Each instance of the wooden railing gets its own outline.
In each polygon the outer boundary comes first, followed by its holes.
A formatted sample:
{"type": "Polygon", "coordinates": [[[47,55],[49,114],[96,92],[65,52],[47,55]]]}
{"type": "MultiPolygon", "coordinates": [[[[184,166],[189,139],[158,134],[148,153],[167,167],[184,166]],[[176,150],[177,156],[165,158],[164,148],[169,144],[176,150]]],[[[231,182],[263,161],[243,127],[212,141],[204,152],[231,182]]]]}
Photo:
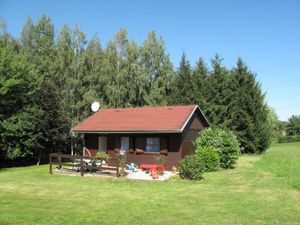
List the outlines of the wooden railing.
{"type": "Polygon", "coordinates": [[[111,159],[108,161],[116,161],[116,167],[111,166],[107,167],[108,166],[103,166],[102,163],[99,166],[95,165],[89,165],[84,161],[85,159],[90,160],[99,160],[101,163],[104,159],[95,158],[87,156],[73,155],[64,154],[58,153],[50,153],[49,156],[49,173],[51,174],[53,173],[52,169],[52,165],[65,166],[75,167],[79,167],[80,169],[81,176],[84,176],[84,172],[86,169],[105,170],[109,170],[116,171],[116,176],[119,177],[119,163],[117,159],[111,159]],[[74,161],[74,162],[63,162],[63,159],[70,159],[74,161]],[[52,160],[57,157],[57,161],[52,160]],[[75,163],[75,159],[76,160],[78,160],[78,163],[75,163]]]}

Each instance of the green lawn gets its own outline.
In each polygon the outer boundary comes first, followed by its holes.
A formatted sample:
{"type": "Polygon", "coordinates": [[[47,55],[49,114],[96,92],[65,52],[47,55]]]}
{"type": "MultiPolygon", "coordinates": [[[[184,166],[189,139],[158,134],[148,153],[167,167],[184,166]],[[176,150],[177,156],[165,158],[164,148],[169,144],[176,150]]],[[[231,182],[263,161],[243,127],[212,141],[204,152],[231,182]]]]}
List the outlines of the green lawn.
{"type": "Polygon", "coordinates": [[[233,170],[224,170],[206,174],[205,180],[200,182],[184,181],[176,179],[164,182],[131,181],[114,178],[75,177],[60,175],[48,175],[48,165],[36,167],[36,166],[0,170],[0,224],[135,224],[286,224],[300,224],[300,143],[292,143],[288,144],[275,144],[262,156],[253,155],[240,157],[237,168],[233,170]]]}

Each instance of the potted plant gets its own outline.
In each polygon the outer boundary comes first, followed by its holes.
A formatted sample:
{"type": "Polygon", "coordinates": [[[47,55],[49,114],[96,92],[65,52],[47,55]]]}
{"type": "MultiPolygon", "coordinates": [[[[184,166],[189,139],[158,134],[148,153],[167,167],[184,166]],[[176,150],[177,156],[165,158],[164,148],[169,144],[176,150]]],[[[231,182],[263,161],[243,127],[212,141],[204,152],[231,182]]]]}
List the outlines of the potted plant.
{"type": "Polygon", "coordinates": [[[127,155],[126,151],[124,151],[120,150],[118,156],[117,155],[118,163],[119,163],[120,173],[119,172],[120,176],[122,176],[123,177],[127,175],[126,170],[125,172],[126,166],[126,161],[127,155]]]}
{"type": "Polygon", "coordinates": [[[103,151],[101,151],[97,152],[97,154],[95,155],[95,159],[99,160],[103,160],[108,163],[110,158],[108,154],[107,153],[103,151]]]}
{"type": "MultiPolygon", "coordinates": [[[[164,166],[164,165],[167,161],[167,157],[162,155],[158,155],[154,157],[156,164],[156,165],[160,166],[164,166]]],[[[158,169],[158,173],[159,175],[163,175],[164,173],[165,172],[161,169],[158,169]]]]}

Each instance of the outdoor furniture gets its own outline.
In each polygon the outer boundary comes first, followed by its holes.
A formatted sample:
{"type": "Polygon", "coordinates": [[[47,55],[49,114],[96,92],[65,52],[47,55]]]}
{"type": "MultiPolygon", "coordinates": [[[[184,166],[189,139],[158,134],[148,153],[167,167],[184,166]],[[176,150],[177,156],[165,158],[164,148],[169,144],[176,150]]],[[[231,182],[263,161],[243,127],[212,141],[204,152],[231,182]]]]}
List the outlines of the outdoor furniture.
{"type": "Polygon", "coordinates": [[[150,172],[155,171],[160,171],[158,170],[162,171],[165,171],[165,167],[161,165],[151,164],[141,164],[140,167],[140,169],[150,171],[150,172]]]}
{"type": "Polygon", "coordinates": [[[138,169],[136,164],[135,163],[131,163],[126,165],[127,169],[133,171],[133,172],[137,172],[138,170],[136,169],[138,169]]]}

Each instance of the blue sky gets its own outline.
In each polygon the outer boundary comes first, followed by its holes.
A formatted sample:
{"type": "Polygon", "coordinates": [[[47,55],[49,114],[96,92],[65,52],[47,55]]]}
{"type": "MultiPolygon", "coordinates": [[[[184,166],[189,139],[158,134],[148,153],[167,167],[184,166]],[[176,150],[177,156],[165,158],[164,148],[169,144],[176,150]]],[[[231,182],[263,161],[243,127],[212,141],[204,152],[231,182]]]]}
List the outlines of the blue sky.
{"type": "Polygon", "coordinates": [[[182,54],[184,51],[193,65],[198,58],[203,57],[208,64],[216,52],[224,58],[224,64],[229,67],[234,66],[237,57],[241,56],[248,65],[257,75],[257,79],[262,83],[262,87],[266,94],[266,98],[269,105],[274,107],[280,119],[285,120],[292,114],[300,114],[300,0],[270,1],[246,1],[230,0],[224,1],[220,0],[194,1],[159,0],[145,1],[140,0],[130,1],[119,0],[105,1],[64,1],[54,0],[50,1],[18,0],[0,0],[0,16],[7,22],[7,30],[15,37],[19,36],[27,16],[31,15],[35,22],[43,12],[52,18],[57,33],[65,22],[70,26],[79,25],[82,30],[86,32],[88,39],[97,32],[103,45],[122,27],[127,29],[130,38],[142,43],[149,31],[154,30],[165,39],[167,51],[171,57],[173,64],[177,67],[182,54]]]}

